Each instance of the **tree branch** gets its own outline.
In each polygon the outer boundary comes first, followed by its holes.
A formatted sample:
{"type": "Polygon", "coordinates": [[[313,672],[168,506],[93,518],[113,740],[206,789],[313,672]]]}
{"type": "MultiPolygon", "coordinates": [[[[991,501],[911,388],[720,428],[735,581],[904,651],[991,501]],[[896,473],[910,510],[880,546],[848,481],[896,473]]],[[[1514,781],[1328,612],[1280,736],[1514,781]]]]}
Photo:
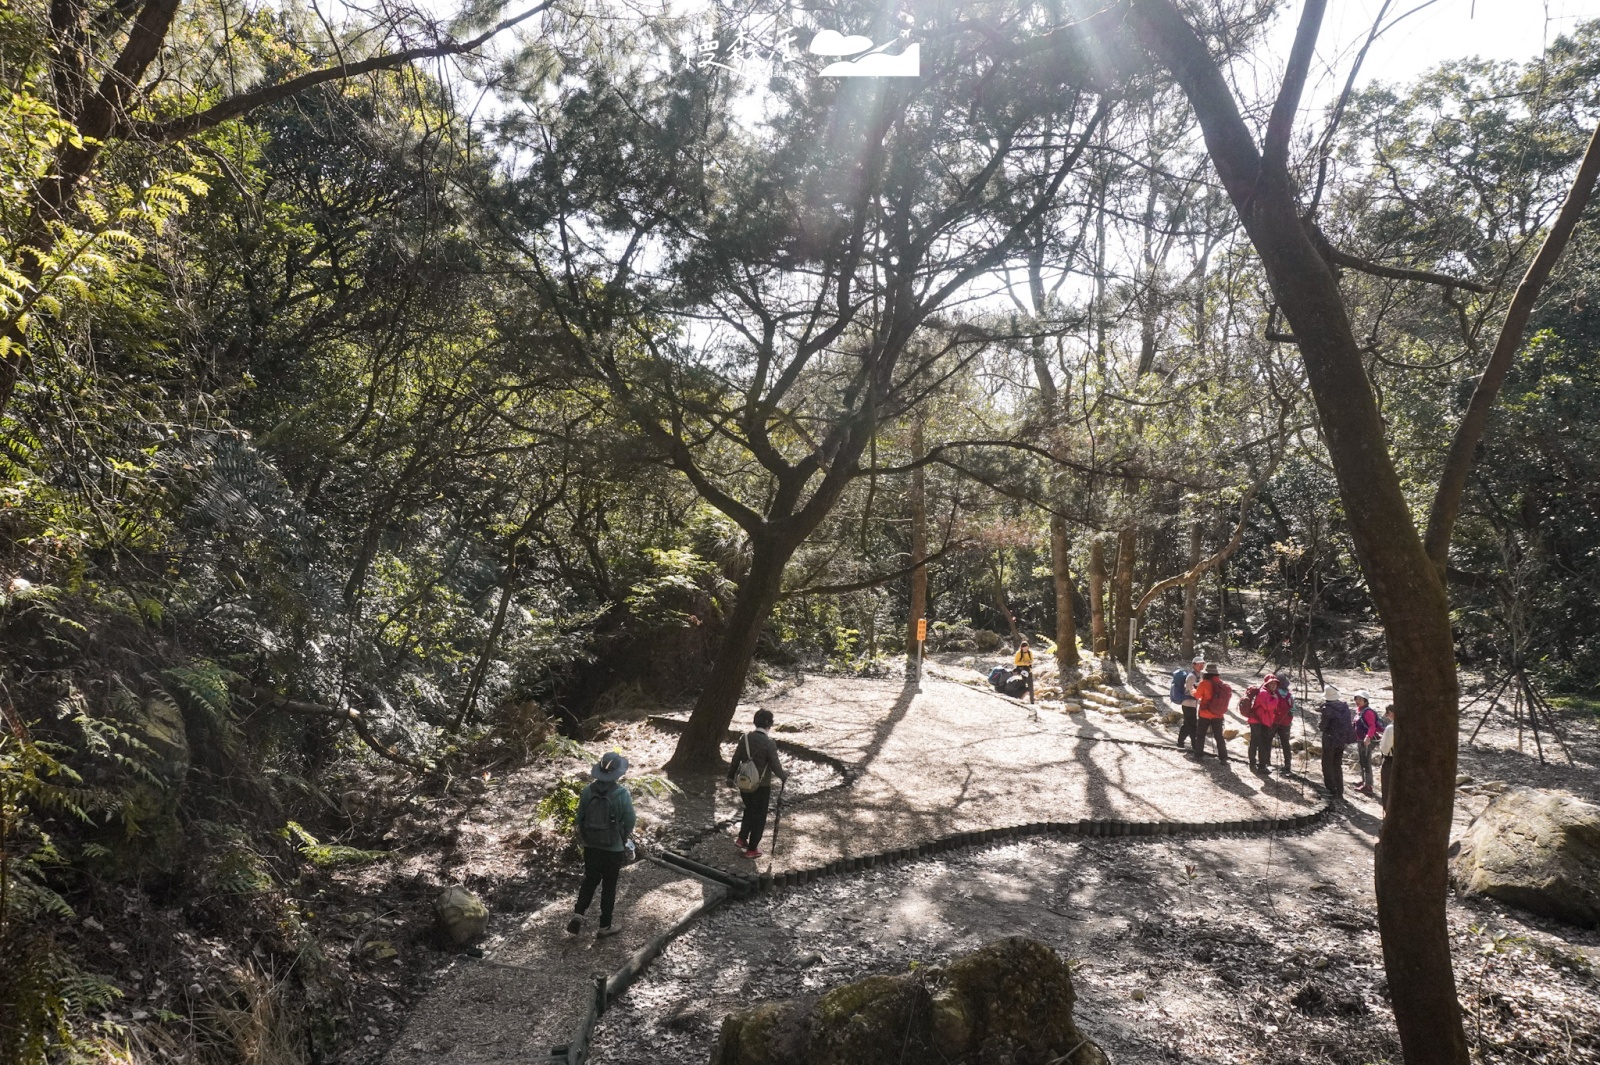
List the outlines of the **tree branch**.
{"type": "Polygon", "coordinates": [[[1371,275],[1399,280],[1416,281],[1443,286],[1450,289],[1459,288],[1479,294],[1488,293],[1488,288],[1482,284],[1430,271],[1387,266],[1364,259],[1333,247],[1324,240],[1317,241],[1323,248],[1325,257],[1331,263],[1371,275]]]}
{"type": "Polygon", "coordinates": [[[1327,0],[1307,0],[1299,23],[1282,84],[1269,119],[1262,150],[1262,167],[1286,167],[1292,130],[1320,30],[1327,0]]]}
{"type": "Polygon", "coordinates": [[[971,546],[970,541],[957,540],[948,542],[937,551],[921,560],[901,569],[861,581],[844,584],[828,585],[817,585],[783,592],[779,598],[784,599],[803,595],[842,594],[879,586],[908,576],[950,553],[971,546]]]}
{"type": "Polygon", "coordinates": [[[377,56],[351,63],[343,63],[302,74],[287,80],[234,95],[205,110],[163,122],[133,122],[119,133],[159,143],[171,143],[199,133],[221,123],[241,116],[258,107],[284,99],[324,83],[406,65],[417,60],[463,54],[472,52],[494,37],[549,8],[554,0],[544,0],[525,12],[502,21],[475,37],[463,42],[447,41],[377,56]]]}
{"type": "Polygon", "coordinates": [[[1470,471],[1492,407],[1518,351],[1535,302],[1583,214],[1600,173],[1600,125],[1597,125],[1559,214],[1520,283],[1508,309],[1496,346],[1475,388],[1466,411],[1453,436],[1429,516],[1424,546],[1430,560],[1441,569],[1447,564],[1450,540],[1470,471]]]}

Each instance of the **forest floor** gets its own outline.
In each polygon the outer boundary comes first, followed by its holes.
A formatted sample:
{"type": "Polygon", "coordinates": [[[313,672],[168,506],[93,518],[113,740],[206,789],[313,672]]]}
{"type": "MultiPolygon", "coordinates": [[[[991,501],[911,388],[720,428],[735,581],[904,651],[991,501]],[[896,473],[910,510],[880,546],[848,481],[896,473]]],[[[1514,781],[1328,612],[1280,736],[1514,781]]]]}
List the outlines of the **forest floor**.
{"type": "MultiPolygon", "coordinates": [[[[950,854],[726,904],[695,923],[600,1022],[596,1062],[706,1062],[722,1015],[743,1002],[808,991],[948,957],[1007,934],[1031,934],[1076,960],[1083,1023],[1119,1061],[1382,1061],[1395,1055],[1371,899],[1371,848],[1381,820],[1377,803],[1354,794],[1329,825],[1315,831],[1256,838],[1033,840],[950,854]]],[[[790,758],[793,775],[775,868],[779,871],[976,827],[1089,817],[1197,821],[1294,814],[1321,800],[1304,777],[1258,779],[1245,768],[1241,740],[1229,766],[1187,760],[1172,745],[1173,728],[1092,710],[1070,716],[1048,700],[1034,709],[981,687],[987,659],[933,661],[920,693],[902,681],[807,675],[750,696],[779,717],[779,736],[824,752],[853,772],[849,788],[831,765],[790,758]]],[[[419,841],[397,868],[343,874],[424,885],[455,880],[485,892],[496,911],[482,959],[401,942],[388,970],[373,972],[389,999],[356,1020],[369,1026],[350,1062],[527,1060],[563,1039],[578,1015],[591,971],[611,971],[625,954],[703,897],[702,884],[641,862],[625,875],[621,914],[634,925],[610,943],[562,936],[574,868],[543,853],[555,844],[530,826],[532,803],[553,778],[548,767],[484,782],[480,798],[455,817],[446,847],[419,841]]],[[[1516,914],[1491,903],[1451,902],[1460,978],[1481,1044],[1492,1061],[1600,1061],[1600,937],[1516,914]]],[[[1593,798],[1600,780],[1600,728],[1574,714],[1566,726],[1572,757],[1542,767],[1504,722],[1492,721],[1473,748],[1463,748],[1458,828],[1466,825],[1504,780],[1563,788],[1593,798]]],[[[640,835],[646,846],[671,845],[723,867],[757,869],[731,847],[737,797],[709,779],[663,799],[642,798],[640,835]]],[[[618,746],[642,773],[663,763],[675,739],[667,730],[638,721],[616,725],[591,746],[618,746]]],[[[1329,672],[1328,681],[1386,702],[1382,674],[1329,672]]],[[[1166,674],[1132,677],[1130,689],[1161,698],[1166,674]]],[[[405,926],[425,927],[425,914],[412,913],[405,926]]]]}

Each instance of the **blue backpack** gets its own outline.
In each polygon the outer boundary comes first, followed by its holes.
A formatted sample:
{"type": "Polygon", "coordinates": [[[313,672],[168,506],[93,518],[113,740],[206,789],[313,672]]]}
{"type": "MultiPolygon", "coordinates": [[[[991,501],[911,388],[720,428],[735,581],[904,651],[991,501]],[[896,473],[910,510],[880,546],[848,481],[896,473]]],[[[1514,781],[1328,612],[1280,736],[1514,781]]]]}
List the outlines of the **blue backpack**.
{"type": "Polygon", "coordinates": [[[1186,687],[1189,670],[1179,669],[1172,673],[1171,686],[1169,692],[1169,700],[1176,705],[1181,705],[1187,696],[1186,687]]]}

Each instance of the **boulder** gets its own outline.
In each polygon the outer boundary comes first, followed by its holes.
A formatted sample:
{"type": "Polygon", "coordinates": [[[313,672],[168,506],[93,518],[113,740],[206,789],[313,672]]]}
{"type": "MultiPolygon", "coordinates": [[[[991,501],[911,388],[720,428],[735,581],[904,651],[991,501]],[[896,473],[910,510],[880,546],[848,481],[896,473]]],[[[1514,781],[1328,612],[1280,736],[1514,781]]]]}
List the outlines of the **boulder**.
{"type": "Polygon", "coordinates": [[[991,630],[983,629],[978,629],[973,631],[971,638],[978,651],[987,653],[995,650],[1002,644],[1002,638],[1000,634],[991,630]]]}
{"type": "Polygon", "coordinates": [[[946,968],[922,968],[905,974],[873,976],[813,998],[772,1001],[727,1016],[712,1058],[713,1065],[857,1065],[869,1062],[898,1062],[902,1065],[1105,1065],[1108,1059],[1075,1025],[1072,1014],[1075,996],[1068,967],[1050,947],[1018,936],[988,945],[955,961],[946,968]]]}
{"type": "Polygon", "coordinates": [[[487,925],[489,910],[482,900],[473,893],[458,885],[452,885],[441,892],[434,902],[434,910],[439,926],[456,945],[465,945],[482,935],[487,925]]]}
{"type": "Polygon", "coordinates": [[[1600,926],[1600,807],[1561,792],[1514,786],[1499,794],[1471,824],[1461,840],[1451,869],[1457,888],[1465,895],[1486,895],[1523,910],[1588,927],[1600,926]]]}

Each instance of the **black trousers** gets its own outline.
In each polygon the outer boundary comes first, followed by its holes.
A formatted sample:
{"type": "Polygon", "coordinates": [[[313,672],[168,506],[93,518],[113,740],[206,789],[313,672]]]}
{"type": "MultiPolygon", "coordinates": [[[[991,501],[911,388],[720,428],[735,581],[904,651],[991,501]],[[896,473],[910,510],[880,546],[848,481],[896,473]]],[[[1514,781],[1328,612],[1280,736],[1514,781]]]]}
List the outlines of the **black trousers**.
{"type": "Polygon", "coordinates": [[[1250,736],[1248,750],[1248,760],[1251,769],[1269,769],[1273,730],[1267,725],[1256,723],[1250,723],[1250,736]]]}
{"type": "Polygon", "coordinates": [[[1292,724],[1286,723],[1274,727],[1269,738],[1266,754],[1266,762],[1270,764],[1271,744],[1274,739],[1281,744],[1283,760],[1283,769],[1286,774],[1292,771],[1291,738],[1292,724]]]}
{"type": "Polygon", "coordinates": [[[771,786],[767,785],[748,792],[741,792],[744,809],[740,827],[739,837],[745,841],[748,848],[755,849],[764,833],[765,823],[769,812],[772,792],[771,786]]]}
{"type": "Polygon", "coordinates": [[[1344,745],[1328,743],[1324,738],[1321,760],[1324,784],[1333,797],[1342,798],[1344,793],[1343,774],[1343,757],[1344,745]]]}
{"type": "Polygon", "coordinates": [[[585,846],[584,851],[585,872],[575,907],[576,914],[584,915],[593,899],[596,888],[600,888],[600,927],[611,926],[620,873],[625,863],[625,851],[609,851],[585,846]]]}
{"type": "Polygon", "coordinates": [[[1381,764],[1379,773],[1380,795],[1380,803],[1382,808],[1387,811],[1387,796],[1391,786],[1393,763],[1393,755],[1384,758],[1381,764]]]}
{"type": "Polygon", "coordinates": [[[1199,757],[1203,754],[1205,739],[1208,733],[1214,736],[1219,761],[1227,761],[1224,734],[1224,718],[1198,718],[1198,726],[1194,733],[1192,750],[1195,756],[1199,757]]]}
{"type": "Polygon", "coordinates": [[[1181,707],[1183,718],[1176,743],[1180,748],[1188,741],[1192,742],[1196,740],[1198,732],[1198,710],[1196,706],[1185,705],[1181,707]]]}

